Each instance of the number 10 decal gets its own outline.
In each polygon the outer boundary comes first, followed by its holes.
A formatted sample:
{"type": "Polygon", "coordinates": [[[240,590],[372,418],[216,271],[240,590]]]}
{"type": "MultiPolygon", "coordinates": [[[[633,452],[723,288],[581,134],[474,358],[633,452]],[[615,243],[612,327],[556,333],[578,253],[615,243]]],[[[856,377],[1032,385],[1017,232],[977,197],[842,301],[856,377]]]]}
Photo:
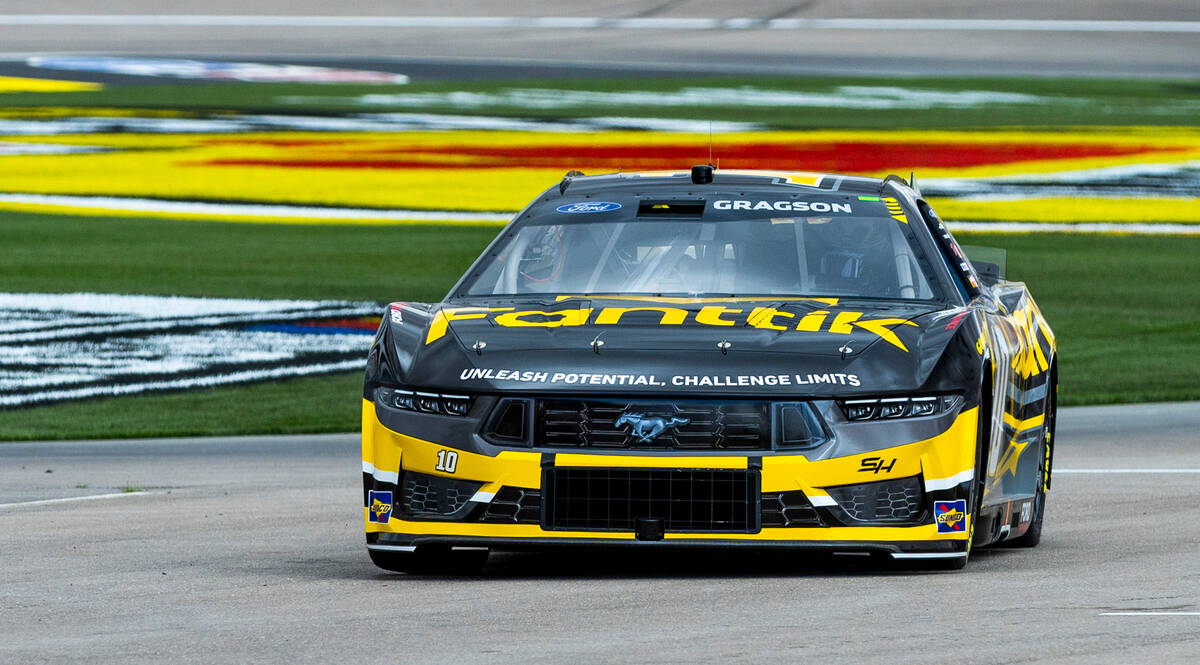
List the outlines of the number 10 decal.
{"type": "Polygon", "coordinates": [[[437,453],[438,462],[435,468],[435,470],[453,474],[456,470],[458,458],[458,452],[447,450],[439,450],[437,453]]]}

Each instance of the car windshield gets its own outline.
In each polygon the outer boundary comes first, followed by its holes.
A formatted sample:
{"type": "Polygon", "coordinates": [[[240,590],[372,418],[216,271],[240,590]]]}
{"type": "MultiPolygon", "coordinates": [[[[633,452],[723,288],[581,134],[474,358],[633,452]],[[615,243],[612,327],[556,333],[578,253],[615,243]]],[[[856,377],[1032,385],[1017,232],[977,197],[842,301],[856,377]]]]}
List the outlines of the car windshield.
{"type": "Polygon", "coordinates": [[[823,296],[926,300],[942,298],[928,261],[908,226],[888,217],[776,217],[718,221],[672,220],[532,222],[519,226],[478,263],[459,292],[464,295],[633,295],[748,296],[752,295],[823,296]]]}

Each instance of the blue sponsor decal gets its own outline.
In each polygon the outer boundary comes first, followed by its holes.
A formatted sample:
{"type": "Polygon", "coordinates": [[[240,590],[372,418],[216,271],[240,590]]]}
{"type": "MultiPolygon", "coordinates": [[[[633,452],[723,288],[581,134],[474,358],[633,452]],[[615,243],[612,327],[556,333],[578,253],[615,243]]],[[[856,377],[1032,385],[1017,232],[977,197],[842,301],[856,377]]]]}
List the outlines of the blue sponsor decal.
{"type": "Polygon", "coordinates": [[[965,533],[966,515],[966,500],[961,499],[950,501],[935,501],[934,508],[934,517],[938,533],[965,533]]]}
{"type": "Polygon", "coordinates": [[[611,212],[623,208],[621,204],[613,202],[595,201],[590,201],[586,202],[579,202],[563,205],[556,208],[556,212],[573,214],[588,213],[611,212]]]}
{"type": "Polygon", "coordinates": [[[393,510],[393,491],[380,491],[370,490],[368,499],[369,503],[368,518],[368,522],[381,523],[388,523],[391,514],[393,510]]]}

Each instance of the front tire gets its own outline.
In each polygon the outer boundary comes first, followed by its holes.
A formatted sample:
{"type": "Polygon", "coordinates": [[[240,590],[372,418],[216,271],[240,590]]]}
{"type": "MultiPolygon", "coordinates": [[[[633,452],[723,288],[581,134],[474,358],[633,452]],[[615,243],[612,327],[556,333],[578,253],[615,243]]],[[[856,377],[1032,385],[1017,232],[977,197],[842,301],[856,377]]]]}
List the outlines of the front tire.
{"type": "Polygon", "coordinates": [[[448,546],[440,545],[421,545],[411,552],[368,549],[372,562],[378,567],[388,571],[422,575],[465,575],[479,573],[485,565],[489,554],[488,549],[452,549],[448,546]]]}

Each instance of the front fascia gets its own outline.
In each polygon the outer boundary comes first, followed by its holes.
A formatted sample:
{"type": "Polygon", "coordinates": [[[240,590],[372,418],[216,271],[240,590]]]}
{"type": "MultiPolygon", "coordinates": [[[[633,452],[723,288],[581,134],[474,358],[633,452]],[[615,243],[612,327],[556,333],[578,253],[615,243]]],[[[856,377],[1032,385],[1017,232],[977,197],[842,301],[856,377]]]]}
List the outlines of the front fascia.
{"type": "MultiPolygon", "coordinates": [[[[762,494],[800,490],[834,527],[765,527],[750,533],[665,533],[664,541],[772,543],[861,543],[965,541],[971,529],[968,522],[962,531],[941,534],[927,509],[923,523],[906,526],[850,526],[836,516],[837,504],[825,488],[880,480],[919,477],[924,486],[926,503],[967,499],[973,475],[978,408],[963,410],[945,430],[927,439],[831,459],[811,460],[801,454],[743,455],[736,454],[712,456],[671,453],[645,455],[557,453],[505,450],[494,455],[477,454],[393,431],[378,420],[374,403],[363,401],[363,440],[364,500],[371,489],[396,491],[405,471],[482,483],[472,500],[485,504],[503,487],[542,490],[543,471],[549,464],[555,468],[694,469],[745,469],[752,466],[760,469],[762,494]],[[453,449],[458,453],[457,465],[453,475],[438,471],[439,452],[453,449]],[[869,460],[896,460],[884,473],[864,473],[869,460]]],[[[369,506],[363,506],[367,534],[401,534],[408,537],[443,537],[454,538],[614,541],[635,541],[634,532],[548,529],[537,523],[498,524],[464,521],[406,520],[394,515],[385,522],[371,521],[369,506]]]]}

